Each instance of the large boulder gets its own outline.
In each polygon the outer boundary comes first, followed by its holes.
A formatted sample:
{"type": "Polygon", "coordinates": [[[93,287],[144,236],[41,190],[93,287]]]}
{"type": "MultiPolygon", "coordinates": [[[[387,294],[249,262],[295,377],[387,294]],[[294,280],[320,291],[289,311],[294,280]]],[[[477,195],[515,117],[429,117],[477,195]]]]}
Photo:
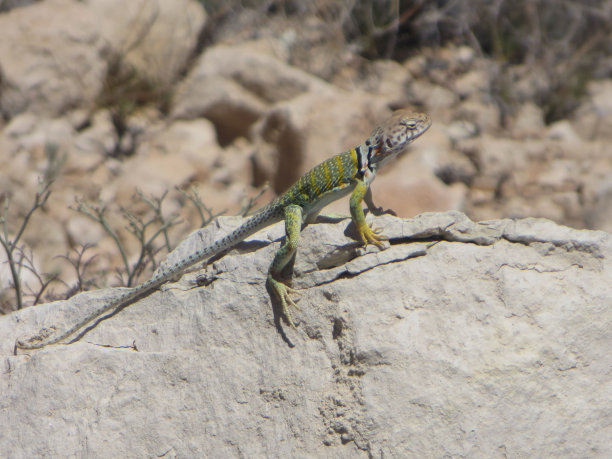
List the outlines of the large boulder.
{"type": "MultiPolygon", "coordinates": [[[[606,233],[574,230],[543,219],[503,220],[475,223],[458,213],[441,213],[403,220],[388,216],[376,218],[373,225],[382,227],[391,242],[386,250],[360,248],[348,219],[310,225],[304,230],[294,269],[293,286],[301,290],[300,310],[293,311],[299,327],[292,329],[281,321],[264,285],[267,270],[284,229],[281,223],[262,230],[207,267],[189,273],[84,331],[72,345],[56,345],[37,351],[13,353],[14,339],[53,325],[64,330],[120,292],[107,290],[83,293],[69,300],[28,308],[0,318],[0,347],[5,362],[0,381],[0,449],[7,457],[58,456],[121,457],[161,456],[182,457],[208,456],[415,457],[607,457],[612,455],[609,426],[611,403],[610,379],[612,330],[612,236],[606,233]]],[[[224,218],[188,238],[168,258],[172,263],[227,233],[242,219],[224,218]]]]}

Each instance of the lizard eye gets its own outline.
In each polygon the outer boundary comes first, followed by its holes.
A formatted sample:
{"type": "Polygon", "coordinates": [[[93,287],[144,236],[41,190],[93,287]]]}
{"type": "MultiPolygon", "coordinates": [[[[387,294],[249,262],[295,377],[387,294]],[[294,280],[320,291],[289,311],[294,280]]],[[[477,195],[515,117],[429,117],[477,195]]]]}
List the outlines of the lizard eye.
{"type": "Polygon", "coordinates": [[[412,120],[407,120],[402,123],[400,123],[408,128],[408,129],[413,130],[417,127],[417,125],[416,121],[412,120]]]}

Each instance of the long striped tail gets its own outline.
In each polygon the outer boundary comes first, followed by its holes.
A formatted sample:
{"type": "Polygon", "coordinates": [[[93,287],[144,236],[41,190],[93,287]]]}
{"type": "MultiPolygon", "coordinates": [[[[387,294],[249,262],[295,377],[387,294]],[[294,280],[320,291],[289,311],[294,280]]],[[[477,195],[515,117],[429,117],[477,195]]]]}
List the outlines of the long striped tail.
{"type": "Polygon", "coordinates": [[[209,258],[225,250],[230,248],[261,229],[281,219],[280,214],[274,205],[270,204],[227,235],[212,244],[193,253],[187,257],[155,274],[152,278],[141,284],[122,293],[114,300],[93,311],[75,325],[62,333],[49,336],[51,330],[43,329],[36,335],[27,339],[20,339],[16,341],[16,347],[25,350],[32,350],[55,344],[69,337],[100,316],[113,309],[127,305],[135,299],[151,292],[167,281],[175,277],[191,266],[201,261],[209,258]]]}

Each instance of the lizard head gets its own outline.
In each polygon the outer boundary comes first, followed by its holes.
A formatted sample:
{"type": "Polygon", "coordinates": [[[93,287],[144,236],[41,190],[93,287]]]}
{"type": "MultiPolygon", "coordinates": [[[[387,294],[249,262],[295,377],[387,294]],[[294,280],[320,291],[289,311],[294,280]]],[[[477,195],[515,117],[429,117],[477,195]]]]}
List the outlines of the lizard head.
{"type": "Polygon", "coordinates": [[[431,119],[427,114],[411,112],[407,110],[398,110],[392,114],[392,116],[375,129],[366,143],[371,150],[373,154],[370,159],[370,164],[379,168],[385,162],[403,152],[409,144],[424,133],[431,125],[431,119]]]}

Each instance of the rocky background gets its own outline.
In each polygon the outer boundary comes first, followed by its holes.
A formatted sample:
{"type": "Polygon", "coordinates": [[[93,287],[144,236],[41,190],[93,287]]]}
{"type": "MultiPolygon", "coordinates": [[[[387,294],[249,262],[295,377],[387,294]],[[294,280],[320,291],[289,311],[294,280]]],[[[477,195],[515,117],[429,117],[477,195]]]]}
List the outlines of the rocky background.
{"type": "MultiPolygon", "coordinates": [[[[500,1],[453,2],[219,1],[169,0],[119,2],[115,0],[0,1],[0,191],[3,241],[17,241],[10,264],[5,250],[0,250],[0,302],[3,313],[40,301],[67,297],[80,290],[113,285],[131,285],[149,276],[158,262],[190,232],[218,213],[240,214],[264,204],[316,163],[361,142],[392,109],[409,106],[430,113],[435,123],[406,156],[380,174],[373,186],[376,202],[406,218],[425,211],[462,210],[475,220],[509,217],[545,217],[573,227],[612,231],[612,43],[609,26],[612,20],[612,2],[500,1]],[[21,292],[16,292],[11,264],[16,266],[21,292]],[[34,206],[37,191],[41,206],[34,206]]],[[[348,213],[345,201],[331,205],[329,212],[348,213]]]]}

